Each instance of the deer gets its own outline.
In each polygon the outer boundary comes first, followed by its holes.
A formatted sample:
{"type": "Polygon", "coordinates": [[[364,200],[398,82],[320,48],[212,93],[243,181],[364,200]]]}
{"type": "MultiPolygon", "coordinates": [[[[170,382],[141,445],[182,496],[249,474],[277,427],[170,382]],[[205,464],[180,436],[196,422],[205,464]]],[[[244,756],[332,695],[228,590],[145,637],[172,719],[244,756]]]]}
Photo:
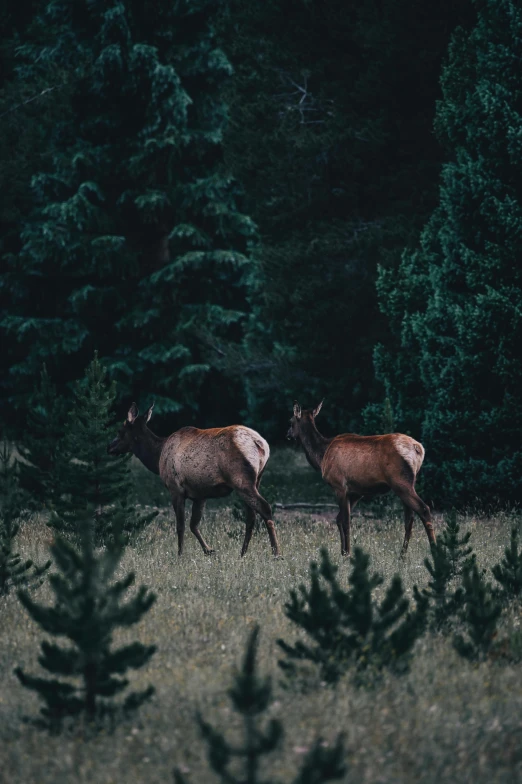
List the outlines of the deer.
{"type": "Polygon", "coordinates": [[[336,520],[340,535],[342,556],[350,556],[350,532],[351,514],[356,504],[364,497],[371,497],[391,491],[403,502],[405,535],[400,557],[406,555],[412,531],[414,514],[418,514],[423,523],[430,545],[436,543],[430,509],[415,491],[415,482],[425,456],[424,446],[409,436],[400,433],[366,436],[348,433],[326,438],[318,431],[315,421],[323,405],[324,399],[313,409],[305,410],[295,401],[287,437],[300,443],[304,450],[308,463],[316,470],[320,471],[324,480],[332,487],[340,507],[336,520]]]}
{"type": "Polygon", "coordinates": [[[144,415],[140,415],[137,405],[133,402],[116,438],[109,443],[107,450],[112,456],[131,452],[152,472],[159,475],[170,494],[175,514],[179,557],[183,553],[185,522],[185,504],[187,499],[192,501],[190,529],[199,542],[206,556],[214,553],[201,534],[199,528],[206,500],[212,498],[223,498],[235,491],[246,507],[246,530],[240,556],[246,555],[253,531],[256,513],[260,515],[265,524],[274,556],[279,557],[279,547],[270,505],[259,493],[260,480],[270,455],[269,446],[265,439],[254,430],[242,425],[205,429],[184,427],[165,438],[157,436],[147,427],[152,415],[153,403],[144,415]]]}

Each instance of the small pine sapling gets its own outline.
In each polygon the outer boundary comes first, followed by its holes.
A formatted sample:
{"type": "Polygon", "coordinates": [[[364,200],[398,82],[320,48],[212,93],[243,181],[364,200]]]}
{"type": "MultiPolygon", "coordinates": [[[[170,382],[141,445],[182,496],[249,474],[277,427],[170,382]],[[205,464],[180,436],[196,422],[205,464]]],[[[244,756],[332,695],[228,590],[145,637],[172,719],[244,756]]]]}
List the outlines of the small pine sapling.
{"type": "Polygon", "coordinates": [[[398,673],[407,671],[414,644],[425,630],[428,604],[428,599],[415,590],[416,609],[409,611],[409,601],[405,596],[400,577],[396,574],[386,590],[383,600],[379,603],[373,597],[374,590],[383,583],[383,577],[369,572],[369,556],[359,548],[355,548],[349,580],[350,590],[344,590],[337,579],[337,567],[332,564],[325,548],[321,553],[321,564],[311,563],[311,588],[300,585],[299,592],[291,591],[291,599],[284,607],[288,618],[305,630],[312,641],[311,645],[298,640],[293,646],[280,639],[278,643],[288,658],[279,662],[281,668],[290,675],[296,673],[296,662],[307,660],[317,664],[325,681],[333,684],[349,669],[355,670],[354,681],[360,684],[366,682],[386,667],[398,673]]]}
{"type": "Polygon", "coordinates": [[[466,631],[465,637],[461,634],[456,634],[453,641],[454,647],[461,656],[471,661],[485,659],[492,651],[497,637],[497,624],[503,608],[495,595],[490,583],[486,581],[477,566],[476,562],[472,561],[463,571],[463,607],[459,614],[466,631]]]}
{"type": "Polygon", "coordinates": [[[31,559],[24,560],[20,554],[14,552],[14,542],[20,528],[20,522],[23,517],[25,496],[19,485],[17,470],[17,466],[13,459],[5,440],[0,450],[0,495],[1,499],[0,518],[0,596],[8,595],[10,589],[23,586],[34,587],[42,582],[51,562],[47,561],[43,566],[36,566],[31,559]]]}
{"type": "Polygon", "coordinates": [[[492,567],[492,572],[494,577],[501,587],[501,597],[508,600],[522,596],[522,549],[519,548],[519,532],[516,526],[512,528],[511,534],[510,545],[506,547],[504,557],[499,564],[492,567]]]}
{"type": "Polygon", "coordinates": [[[456,578],[460,578],[465,570],[475,559],[472,548],[469,544],[471,531],[460,537],[460,527],[457,521],[456,513],[452,511],[448,516],[445,527],[440,534],[436,543],[431,545],[431,558],[424,559],[424,564],[431,577],[427,587],[422,592],[430,601],[430,624],[433,629],[440,630],[447,626],[451,618],[455,616],[462,604],[463,592],[460,586],[452,587],[456,578]]]}
{"type": "Polygon", "coordinates": [[[40,376],[40,382],[34,391],[29,403],[25,433],[19,449],[26,462],[20,463],[20,476],[21,486],[27,491],[34,507],[48,506],[52,508],[60,490],[60,484],[58,476],[58,467],[61,443],[65,433],[66,405],[64,398],[57,394],[56,387],[52,384],[45,363],[40,376]]]}
{"type": "Polygon", "coordinates": [[[136,624],[150,608],[156,597],[143,586],[124,603],[124,596],[134,582],[134,574],[130,573],[122,579],[116,581],[114,576],[124,550],[116,536],[116,543],[97,555],[94,550],[92,525],[85,524],[81,530],[79,550],[73,544],[57,535],[51,549],[58,572],[50,574],[49,581],[54,594],[54,604],[48,607],[34,603],[26,591],[19,591],[19,598],[31,617],[50,635],[65,637],[69,644],[66,648],[47,640],[41,643],[40,665],[55,676],[64,676],[74,681],[51,680],[27,674],[19,667],[14,671],[24,686],[38,693],[45,703],[36,724],[55,734],[60,733],[65,717],[84,717],[95,727],[98,720],[108,716],[115,720],[119,710],[126,713],[136,709],[153,694],[153,687],[130,694],[120,707],[111,699],[127,687],[128,681],[123,675],[129,668],[136,669],[145,665],[156,650],[154,645],[147,646],[137,642],[112,650],[112,638],[116,629],[136,624]]]}
{"type": "Polygon", "coordinates": [[[116,530],[127,540],[138,533],[156,517],[157,512],[142,515],[138,515],[132,502],[133,492],[129,463],[131,455],[109,456],[107,452],[108,435],[112,424],[111,410],[116,396],[115,384],[108,382],[105,369],[96,354],[87,368],[83,382],[78,382],[75,389],[73,406],[69,415],[59,463],[61,493],[49,522],[50,526],[61,534],[78,536],[78,526],[84,525],[84,520],[94,520],[95,543],[102,544],[110,542],[116,530]]]}
{"type": "MultiPolygon", "coordinates": [[[[277,749],[281,744],[283,737],[282,723],[275,719],[270,720],[264,730],[260,726],[260,720],[270,706],[272,694],[270,681],[258,676],[256,659],[259,629],[255,628],[248,641],[242,667],[235,677],[235,682],[229,693],[234,710],[242,718],[244,743],[240,746],[231,745],[222,733],[198,715],[198,720],[202,735],[207,744],[207,755],[210,766],[223,784],[277,784],[272,778],[269,782],[261,776],[260,769],[264,757],[277,749]],[[230,769],[233,759],[238,761],[241,772],[236,776],[230,769]]],[[[320,740],[315,743],[292,784],[317,784],[341,779],[345,774],[343,741],[340,735],[334,747],[330,749],[324,746],[320,740]]],[[[185,779],[179,770],[174,770],[175,784],[185,784],[185,779]]]]}

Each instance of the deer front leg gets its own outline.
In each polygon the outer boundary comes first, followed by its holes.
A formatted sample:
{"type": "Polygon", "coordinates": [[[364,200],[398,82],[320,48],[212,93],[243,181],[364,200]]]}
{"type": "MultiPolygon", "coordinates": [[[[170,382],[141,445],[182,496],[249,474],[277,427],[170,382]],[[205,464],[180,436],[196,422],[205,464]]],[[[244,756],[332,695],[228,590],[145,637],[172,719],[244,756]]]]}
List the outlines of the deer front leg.
{"type": "Polygon", "coordinates": [[[205,504],[205,500],[193,500],[190,527],[191,531],[197,538],[206,556],[216,552],[208,546],[201,534],[198,527],[201,520],[205,504]]]}
{"type": "Polygon", "coordinates": [[[174,495],[172,498],[172,502],[176,518],[176,526],[178,542],[178,555],[181,556],[183,552],[183,548],[185,525],[185,500],[182,496],[174,495]]]}
{"type": "Polygon", "coordinates": [[[246,554],[252,535],[253,530],[255,523],[255,513],[252,508],[245,503],[246,521],[246,527],[244,540],[241,553],[242,558],[246,554]]]}

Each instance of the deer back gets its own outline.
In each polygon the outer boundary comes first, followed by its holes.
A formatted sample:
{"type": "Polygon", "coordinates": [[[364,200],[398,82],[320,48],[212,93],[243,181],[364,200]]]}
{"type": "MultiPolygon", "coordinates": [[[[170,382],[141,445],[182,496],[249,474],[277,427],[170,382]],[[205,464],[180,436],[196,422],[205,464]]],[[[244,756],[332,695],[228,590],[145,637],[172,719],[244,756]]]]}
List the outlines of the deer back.
{"type": "Polygon", "coordinates": [[[325,453],[321,467],[323,478],[329,483],[335,485],[347,483],[360,490],[367,489],[392,482],[401,476],[405,471],[416,476],[424,460],[424,449],[421,444],[410,437],[403,434],[396,433],[376,436],[363,436],[352,434],[339,435],[332,440],[325,453]]]}
{"type": "Polygon", "coordinates": [[[223,484],[235,486],[248,478],[255,481],[265,466],[269,456],[269,448],[267,442],[255,431],[242,425],[235,425],[222,428],[200,429],[193,427],[186,427],[174,433],[167,439],[160,458],[160,475],[167,487],[178,486],[195,491],[223,484]]]}

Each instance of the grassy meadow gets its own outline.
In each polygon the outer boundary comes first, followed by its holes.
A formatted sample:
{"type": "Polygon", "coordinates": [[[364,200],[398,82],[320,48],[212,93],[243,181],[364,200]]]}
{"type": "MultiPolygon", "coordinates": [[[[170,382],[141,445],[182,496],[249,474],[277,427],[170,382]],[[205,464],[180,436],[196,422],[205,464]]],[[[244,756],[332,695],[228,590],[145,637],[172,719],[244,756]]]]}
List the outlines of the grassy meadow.
{"type": "MultiPolygon", "coordinates": [[[[233,738],[239,729],[226,694],[235,668],[242,656],[249,630],[257,623],[261,626],[259,657],[261,673],[273,676],[274,701],[269,715],[282,719],[285,729],[284,746],[267,760],[266,781],[290,782],[313,740],[319,735],[328,743],[344,731],[348,770],[346,782],[381,784],[425,782],[522,782],[522,665],[471,664],[457,656],[448,638],[426,635],[418,642],[411,672],[400,679],[387,674],[379,688],[357,690],[346,677],[333,690],[313,676],[299,689],[285,689],[277,662],[281,655],[275,639],[295,640],[298,633],[282,611],[291,589],[308,580],[309,566],[324,545],[347,577],[350,563],[341,557],[334,509],[310,513],[281,510],[274,515],[284,559],[273,560],[264,526],[257,529],[245,559],[239,557],[244,527],[232,497],[209,504],[200,530],[217,552],[210,558],[204,556],[187,523],[185,555],[178,560],[173,515],[159,479],[135,464],[136,491],[139,503],[160,507],[162,513],[125,555],[120,571],[135,570],[138,584],[147,584],[157,595],[157,601],[141,623],[118,636],[118,641],[140,640],[159,647],[148,666],[130,675],[134,687],[156,686],[155,697],[112,734],[102,733],[87,740],[80,729],[54,738],[23,722],[23,715],[36,716],[40,706],[37,696],[21,687],[12,670],[19,664],[29,673],[39,673],[37,660],[42,633],[28,617],[14,594],[0,600],[2,639],[0,647],[0,782],[52,784],[61,782],[134,783],[172,782],[175,765],[195,784],[217,781],[207,766],[205,749],[194,718],[197,710],[233,738]]],[[[427,537],[417,518],[406,561],[398,562],[403,536],[402,509],[393,502],[374,508],[361,504],[353,518],[352,541],[371,553],[372,566],[388,579],[399,570],[408,592],[428,582],[423,560],[428,553],[427,537]]],[[[333,501],[328,490],[299,453],[283,449],[272,457],[262,484],[269,501],[333,501]]],[[[460,518],[464,531],[470,530],[480,566],[489,568],[501,559],[514,518],[507,514],[488,519],[475,514],[460,518]]],[[[18,541],[19,552],[40,562],[46,559],[51,534],[43,518],[35,517],[23,525],[18,541]]],[[[502,620],[504,629],[520,627],[520,608],[513,607],[502,620]]],[[[37,591],[40,603],[50,599],[46,584],[37,591]]],[[[435,516],[436,531],[443,523],[443,517],[435,516]]]]}

